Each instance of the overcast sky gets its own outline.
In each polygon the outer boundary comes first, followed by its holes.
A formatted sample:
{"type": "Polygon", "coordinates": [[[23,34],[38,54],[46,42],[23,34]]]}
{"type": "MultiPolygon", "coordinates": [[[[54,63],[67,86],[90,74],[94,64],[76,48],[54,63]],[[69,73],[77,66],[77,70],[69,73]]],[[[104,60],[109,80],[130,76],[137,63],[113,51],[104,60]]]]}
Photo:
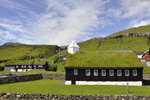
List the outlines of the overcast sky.
{"type": "Polygon", "coordinates": [[[64,45],[68,45],[73,39],[77,42],[83,41],[91,38],[98,37],[104,37],[111,34],[128,28],[141,26],[150,24],[150,0],[0,0],[0,45],[1,45],[7,42],[16,42],[28,44],[39,44],[60,45],[58,46],[64,45]]]}

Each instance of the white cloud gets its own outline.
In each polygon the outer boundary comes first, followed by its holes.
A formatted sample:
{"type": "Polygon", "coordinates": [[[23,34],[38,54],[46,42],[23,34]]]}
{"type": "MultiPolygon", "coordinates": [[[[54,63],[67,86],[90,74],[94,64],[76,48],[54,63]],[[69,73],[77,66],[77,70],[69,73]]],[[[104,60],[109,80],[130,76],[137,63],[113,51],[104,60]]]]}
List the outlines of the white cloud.
{"type": "Polygon", "coordinates": [[[150,13],[148,10],[149,8],[150,10],[150,5],[149,7],[150,3],[150,0],[123,0],[122,5],[122,7],[123,13],[121,17],[124,18],[126,18],[134,16],[141,16],[141,15],[145,16],[146,14],[150,13]]]}
{"type": "Polygon", "coordinates": [[[26,27],[24,27],[22,22],[17,20],[13,21],[15,20],[4,19],[6,18],[0,18],[0,27],[4,30],[0,30],[0,35],[1,39],[3,42],[3,44],[5,40],[5,42],[10,41],[14,41],[24,43],[31,43],[31,39],[32,41],[31,37],[32,35],[28,28],[26,27]]]}
{"type": "Polygon", "coordinates": [[[25,10],[26,8],[26,7],[22,5],[17,2],[15,1],[17,0],[0,0],[0,6],[11,9],[15,10],[13,9],[21,10],[25,10]]]}
{"type": "Polygon", "coordinates": [[[148,19],[146,20],[141,20],[143,21],[135,20],[131,21],[128,26],[129,28],[133,27],[137,27],[141,26],[148,25],[150,24],[150,20],[148,19]]]}
{"type": "Polygon", "coordinates": [[[0,30],[0,39],[2,43],[4,43],[10,40],[16,39],[17,37],[13,34],[12,34],[8,31],[6,31],[0,30]]]}
{"type": "Polygon", "coordinates": [[[91,33],[88,31],[94,31],[98,28],[100,27],[104,27],[108,25],[112,24],[111,20],[107,19],[104,17],[99,17],[104,14],[105,8],[104,4],[105,5],[108,1],[104,2],[103,0],[80,0],[76,1],[72,0],[68,1],[69,0],[50,0],[49,2],[48,0],[48,5],[47,12],[43,14],[41,14],[38,20],[34,26],[33,27],[34,39],[36,43],[47,44],[67,45],[73,40],[79,41],[79,39],[85,40],[91,33]]]}
{"type": "Polygon", "coordinates": [[[112,8],[107,10],[107,15],[110,16],[115,16],[115,17],[124,19],[134,17],[138,18],[139,17],[143,17],[150,16],[150,0],[118,0],[119,4],[119,6],[115,7],[113,6],[112,8]]]}

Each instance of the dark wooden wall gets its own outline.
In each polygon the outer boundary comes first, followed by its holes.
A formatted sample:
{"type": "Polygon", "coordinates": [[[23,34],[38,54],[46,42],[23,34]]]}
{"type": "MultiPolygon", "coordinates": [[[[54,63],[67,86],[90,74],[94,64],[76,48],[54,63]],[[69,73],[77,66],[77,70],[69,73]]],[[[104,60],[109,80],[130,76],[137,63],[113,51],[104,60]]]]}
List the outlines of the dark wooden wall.
{"type": "MultiPolygon", "coordinates": [[[[67,68],[66,71],[66,80],[81,81],[142,81],[142,79],[143,75],[142,77],[143,72],[142,74],[143,69],[141,68],[139,69],[138,67],[137,72],[137,76],[133,76],[132,71],[133,69],[130,68],[129,70],[130,74],[129,76],[125,76],[125,69],[129,69],[127,68],[120,68],[121,71],[122,69],[122,76],[117,76],[117,69],[115,68],[116,69],[110,68],[114,70],[114,76],[109,76],[109,69],[106,69],[106,76],[102,76],[101,74],[101,70],[103,69],[98,69],[98,76],[94,76],[93,70],[97,68],[90,69],[90,76],[86,76],[86,69],[78,69],[78,75],[74,75],[74,69],[71,69],[67,68]]],[[[135,67],[134,69],[136,69],[135,67]]]]}

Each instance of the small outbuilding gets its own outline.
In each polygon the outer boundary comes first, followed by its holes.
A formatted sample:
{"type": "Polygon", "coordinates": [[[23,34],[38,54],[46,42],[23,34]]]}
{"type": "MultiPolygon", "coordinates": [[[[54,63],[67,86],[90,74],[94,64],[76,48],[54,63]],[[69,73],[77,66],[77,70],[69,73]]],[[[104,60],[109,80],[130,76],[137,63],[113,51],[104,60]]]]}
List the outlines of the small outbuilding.
{"type": "Polygon", "coordinates": [[[29,71],[34,69],[41,70],[48,70],[49,67],[47,61],[43,60],[31,60],[31,62],[28,60],[23,60],[25,61],[19,60],[10,60],[12,61],[8,61],[6,62],[4,70],[6,71],[17,72],[24,72],[29,71]]]}
{"type": "Polygon", "coordinates": [[[23,60],[25,61],[19,60],[10,60],[12,61],[7,61],[5,64],[5,68],[4,69],[5,71],[18,72],[25,72],[31,70],[33,67],[32,68],[33,64],[33,59],[30,63],[29,65],[29,60],[23,60]]]}
{"type": "Polygon", "coordinates": [[[142,65],[145,66],[150,66],[150,50],[149,50],[145,52],[144,52],[140,60],[141,60],[142,65]]]}
{"type": "Polygon", "coordinates": [[[143,68],[140,62],[135,53],[129,52],[78,52],[75,54],[68,54],[66,64],[65,71],[66,69],[66,79],[65,84],[68,85],[74,84],[79,85],[126,85],[127,83],[130,85],[135,85],[140,86],[142,85],[143,69],[143,68]]]}

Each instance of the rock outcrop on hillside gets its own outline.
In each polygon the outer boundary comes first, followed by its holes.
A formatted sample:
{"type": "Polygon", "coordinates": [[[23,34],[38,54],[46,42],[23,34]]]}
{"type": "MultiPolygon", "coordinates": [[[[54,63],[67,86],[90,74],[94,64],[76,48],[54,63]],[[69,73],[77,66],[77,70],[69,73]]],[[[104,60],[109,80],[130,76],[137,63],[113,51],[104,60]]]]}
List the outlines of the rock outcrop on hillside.
{"type": "Polygon", "coordinates": [[[141,33],[126,33],[118,35],[111,35],[104,38],[104,39],[117,38],[123,37],[136,36],[150,36],[150,32],[143,32],[141,33]]]}
{"type": "Polygon", "coordinates": [[[141,33],[126,33],[118,35],[111,35],[103,38],[99,37],[101,38],[94,38],[88,40],[104,40],[114,38],[120,38],[124,37],[137,36],[150,36],[150,32],[143,32],[141,33]]]}

